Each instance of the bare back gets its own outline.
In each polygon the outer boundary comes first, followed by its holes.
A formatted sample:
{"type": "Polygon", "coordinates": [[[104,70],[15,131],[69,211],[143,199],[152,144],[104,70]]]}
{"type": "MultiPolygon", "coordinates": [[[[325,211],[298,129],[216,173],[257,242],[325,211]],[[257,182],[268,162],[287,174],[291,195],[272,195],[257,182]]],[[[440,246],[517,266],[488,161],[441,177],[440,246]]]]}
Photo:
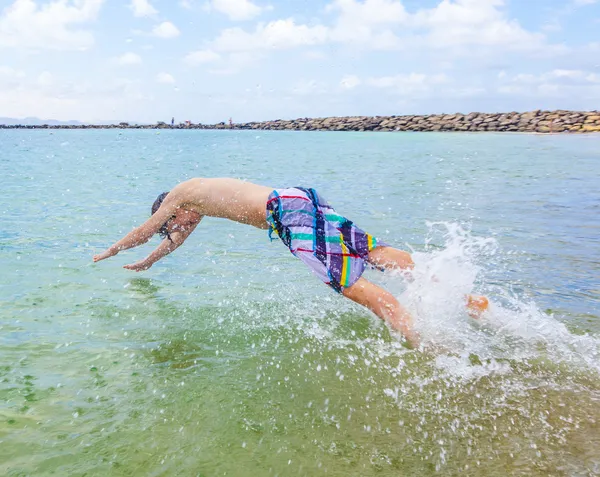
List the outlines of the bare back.
{"type": "Polygon", "coordinates": [[[195,178],[181,183],[175,187],[167,197],[177,202],[180,207],[193,210],[202,216],[223,218],[250,225],[263,229],[267,229],[266,216],[266,202],[273,188],[263,186],[232,178],[195,178]]]}

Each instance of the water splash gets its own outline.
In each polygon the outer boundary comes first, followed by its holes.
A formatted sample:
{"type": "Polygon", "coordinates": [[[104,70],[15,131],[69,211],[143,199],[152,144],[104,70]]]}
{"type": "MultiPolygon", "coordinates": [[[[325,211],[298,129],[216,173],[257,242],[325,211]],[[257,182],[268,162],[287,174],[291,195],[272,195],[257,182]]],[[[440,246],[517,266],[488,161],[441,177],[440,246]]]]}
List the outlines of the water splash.
{"type": "MultiPolygon", "coordinates": [[[[600,340],[594,335],[575,335],[555,316],[544,313],[534,302],[515,291],[510,282],[490,284],[486,280],[486,276],[502,272],[501,268],[506,266],[498,243],[494,238],[477,237],[461,225],[453,223],[430,223],[424,250],[413,252],[415,267],[412,281],[406,283],[397,276],[387,280],[386,286],[394,290],[397,297],[412,313],[425,346],[447,355],[456,355],[468,366],[470,356],[475,355],[481,360],[515,360],[541,359],[553,363],[567,363],[600,372],[600,340]],[[467,315],[464,296],[470,293],[488,294],[490,301],[489,310],[478,320],[474,320],[467,315]]],[[[440,367],[448,360],[439,359],[440,367]]],[[[446,368],[456,368],[457,362],[453,360],[453,365],[446,368]]],[[[496,367],[492,366],[489,371],[497,372],[496,367]]]]}

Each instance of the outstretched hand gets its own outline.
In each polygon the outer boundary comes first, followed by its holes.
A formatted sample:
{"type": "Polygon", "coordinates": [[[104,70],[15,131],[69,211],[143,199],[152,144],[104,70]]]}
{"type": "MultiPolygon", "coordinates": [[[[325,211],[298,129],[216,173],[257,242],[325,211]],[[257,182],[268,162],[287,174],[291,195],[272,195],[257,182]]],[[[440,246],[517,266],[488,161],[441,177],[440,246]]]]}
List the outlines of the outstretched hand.
{"type": "Polygon", "coordinates": [[[116,250],[113,250],[110,248],[105,251],[101,253],[96,255],[93,257],[93,261],[96,262],[100,261],[115,255],[118,253],[116,250]]]}
{"type": "Polygon", "coordinates": [[[146,270],[150,268],[151,264],[148,263],[144,260],[131,264],[125,265],[122,267],[129,270],[132,270],[138,272],[146,270]]]}

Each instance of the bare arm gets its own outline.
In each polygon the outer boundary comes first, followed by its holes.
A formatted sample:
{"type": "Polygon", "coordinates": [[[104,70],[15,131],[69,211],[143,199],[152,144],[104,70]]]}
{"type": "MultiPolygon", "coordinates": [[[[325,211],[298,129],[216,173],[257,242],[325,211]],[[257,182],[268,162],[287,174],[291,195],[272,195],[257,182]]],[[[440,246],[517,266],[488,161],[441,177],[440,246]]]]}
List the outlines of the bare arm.
{"type": "Polygon", "coordinates": [[[171,197],[171,192],[156,213],[149,218],[145,223],[129,232],[127,235],[103,252],[93,257],[94,263],[113,256],[117,254],[121,251],[141,245],[147,242],[161,227],[167,220],[175,214],[176,210],[180,205],[176,195],[171,197]]]}
{"type": "Polygon", "coordinates": [[[141,271],[149,269],[152,265],[175,250],[181,245],[182,245],[187,238],[193,231],[197,227],[197,223],[182,231],[176,231],[170,234],[171,240],[165,238],[158,247],[149,255],[144,259],[138,262],[124,266],[123,268],[136,271],[141,271]]]}

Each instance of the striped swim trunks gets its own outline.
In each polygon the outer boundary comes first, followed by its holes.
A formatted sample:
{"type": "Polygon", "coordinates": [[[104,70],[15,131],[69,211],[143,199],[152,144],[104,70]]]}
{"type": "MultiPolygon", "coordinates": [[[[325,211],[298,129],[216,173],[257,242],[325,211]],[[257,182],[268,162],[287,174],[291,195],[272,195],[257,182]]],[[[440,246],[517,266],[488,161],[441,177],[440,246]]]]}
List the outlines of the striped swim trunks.
{"type": "Polygon", "coordinates": [[[269,236],[273,241],[272,232],[276,234],[290,250],[292,254],[301,260],[324,282],[340,293],[346,288],[352,286],[362,275],[366,266],[369,252],[378,246],[386,246],[371,235],[361,230],[345,217],[338,215],[332,207],[313,189],[297,187],[293,188],[273,190],[267,201],[267,221],[269,225],[269,236]]]}

